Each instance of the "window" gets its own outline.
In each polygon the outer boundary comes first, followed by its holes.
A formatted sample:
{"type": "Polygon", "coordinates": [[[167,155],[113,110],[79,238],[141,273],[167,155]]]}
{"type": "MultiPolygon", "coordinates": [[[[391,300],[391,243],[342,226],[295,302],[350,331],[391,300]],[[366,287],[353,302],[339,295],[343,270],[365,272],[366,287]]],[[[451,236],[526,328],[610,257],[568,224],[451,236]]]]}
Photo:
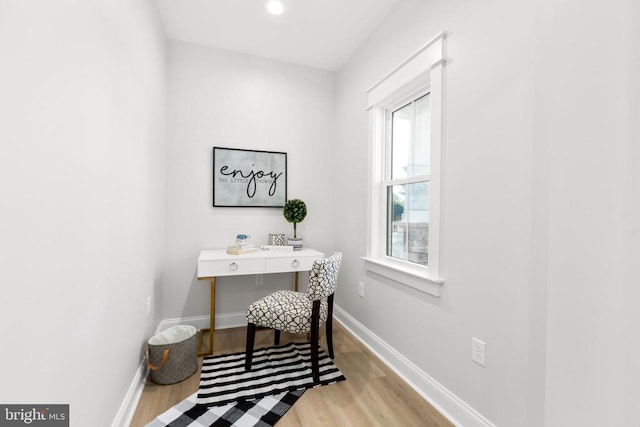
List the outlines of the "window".
{"type": "Polygon", "coordinates": [[[442,220],[441,216],[443,87],[446,33],[442,32],[367,91],[370,117],[370,189],[368,225],[370,232],[367,244],[366,269],[401,283],[438,297],[444,280],[442,276],[442,220]]]}
{"type": "Polygon", "coordinates": [[[387,110],[386,128],[391,130],[385,140],[385,151],[390,154],[386,157],[386,177],[382,184],[386,188],[387,200],[387,231],[386,235],[387,247],[386,254],[391,257],[426,266],[428,265],[428,253],[427,238],[429,215],[428,207],[429,189],[429,148],[430,98],[428,93],[395,110],[387,110]]]}

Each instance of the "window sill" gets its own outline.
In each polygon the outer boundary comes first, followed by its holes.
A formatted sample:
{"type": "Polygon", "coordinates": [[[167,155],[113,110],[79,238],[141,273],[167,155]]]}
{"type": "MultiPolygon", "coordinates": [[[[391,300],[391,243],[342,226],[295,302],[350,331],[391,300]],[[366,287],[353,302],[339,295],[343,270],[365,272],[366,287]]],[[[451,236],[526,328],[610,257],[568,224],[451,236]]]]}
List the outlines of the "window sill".
{"type": "Polygon", "coordinates": [[[441,294],[441,289],[444,282],[444,278],[438,278],[430,277],[425,269],[421,268],[413,268],[406,266],[381,258],[360,257],[365,261],[365,268],[369,271],[392,280],[400,284],[410,287],[419,291],[439,298],[441,294]]]}

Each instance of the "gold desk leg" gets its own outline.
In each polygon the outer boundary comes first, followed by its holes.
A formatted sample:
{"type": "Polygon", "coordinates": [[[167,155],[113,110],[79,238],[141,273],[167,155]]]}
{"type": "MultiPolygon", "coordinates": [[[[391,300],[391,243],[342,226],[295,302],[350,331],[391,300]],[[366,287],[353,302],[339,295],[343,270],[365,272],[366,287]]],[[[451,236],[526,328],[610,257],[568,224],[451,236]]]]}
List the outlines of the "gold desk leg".
{"type": "Polygon", "coordinates": [[[198,332],[197,337],[197,342],[196,347],[198,354],[198,356],[202,356],[201,351],[204,332],[204,329],[202,329],[198,332]]]}
{"type": "Polygon", "coordinates": [[[208,329],[202,329],[198,337],[198,357],[203,356],[208,356],[213,354],[214,335],[215,327],[215,277],[210,277],[210,295],[210,324],[208,329]],[[209,347],[207,352],[200,351],[202,346],[203,334],[208,331],[209,333],[209,347]]]}

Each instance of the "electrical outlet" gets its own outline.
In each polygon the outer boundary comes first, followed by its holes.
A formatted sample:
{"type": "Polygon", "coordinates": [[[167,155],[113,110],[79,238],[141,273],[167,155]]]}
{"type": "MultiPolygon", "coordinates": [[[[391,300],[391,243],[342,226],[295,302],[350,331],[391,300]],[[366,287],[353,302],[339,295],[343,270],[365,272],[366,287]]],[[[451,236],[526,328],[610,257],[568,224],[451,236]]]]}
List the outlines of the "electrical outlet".
{"type": "Polygon", "coordinates": [[[473,361],[481,366],[486,367],[486,343],[474,337],[472,339],[472,361],[473,361]]]}
{"type": "Polygon", "coordinates": [[[261,286],[259,285],[263,285],[263,276],[262,274],[258,274],[254,277],[256,277],[256,285],[261,286]]]}
{"type": "Polygon", "coordinates": [[[358,295],[363,298],[364,298],[364,284],[363,282],[359,282],[358,285],[358,295]]]}
{"type": "Polygon", "coordinates": [[[146,302],[146,316],[149,316],[151,311],[152,300],[151,296],[148,296],[146,302]]]}

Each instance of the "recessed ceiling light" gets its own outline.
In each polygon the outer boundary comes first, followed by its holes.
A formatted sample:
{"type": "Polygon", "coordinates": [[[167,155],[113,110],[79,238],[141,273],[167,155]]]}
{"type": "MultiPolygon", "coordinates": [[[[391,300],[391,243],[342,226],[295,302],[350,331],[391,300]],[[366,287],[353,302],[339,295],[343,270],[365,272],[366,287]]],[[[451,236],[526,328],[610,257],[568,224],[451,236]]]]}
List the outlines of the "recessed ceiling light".
{"type": "Polygon", "coordinates": [[[269,13],[273,14],[274,15],[279,15],[283,13],[284,11],[284,5],[282,1],[280,0],[267,0],[265,4],[265,6],[269,13]]]}

